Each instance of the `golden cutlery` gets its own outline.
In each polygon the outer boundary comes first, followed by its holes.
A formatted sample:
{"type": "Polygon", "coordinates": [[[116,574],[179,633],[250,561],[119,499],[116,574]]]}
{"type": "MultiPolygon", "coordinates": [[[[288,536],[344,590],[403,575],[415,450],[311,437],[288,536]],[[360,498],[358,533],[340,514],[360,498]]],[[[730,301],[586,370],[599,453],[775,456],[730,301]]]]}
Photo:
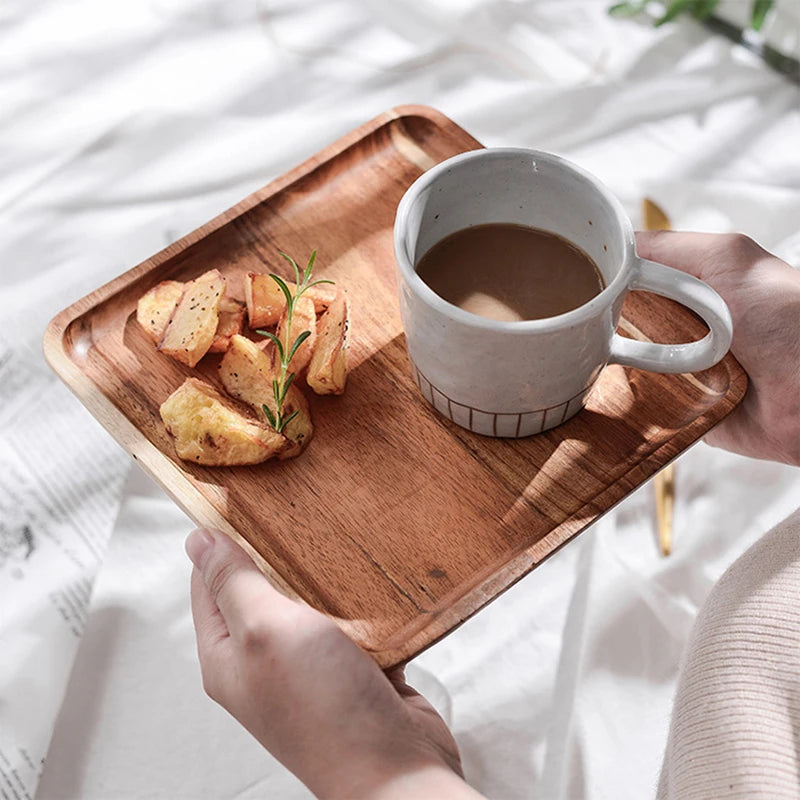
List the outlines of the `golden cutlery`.
{"type": "MultiPolygon", "coordinates": [[[[662,555],[666,556],[670,555],[672,547],[672,533],[675,495],[675,469],[674,464],[669,464],[654,477],[654,485],[659,545],[662,555]]],[[[642,203],[643,227],[647,230],[671,230],[670,220],[662,209],[650,199],[644,198],[642,203]]]]}

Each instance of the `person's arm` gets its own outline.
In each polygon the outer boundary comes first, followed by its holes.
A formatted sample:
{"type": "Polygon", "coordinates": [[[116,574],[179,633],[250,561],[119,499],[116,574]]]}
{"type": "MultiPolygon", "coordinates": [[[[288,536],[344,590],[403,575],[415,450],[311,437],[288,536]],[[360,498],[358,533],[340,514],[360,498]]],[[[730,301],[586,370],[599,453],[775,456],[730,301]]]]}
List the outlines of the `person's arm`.
{"type": "Polygon", "coordinates": [[[707,443],[747,456],[800,465],[800,272],[741,234],[665,232],[637,232],[637,250],[640,256],[663,263],[694,275],[712,286],[728,304],[733,320],[733,339],[731,351],[748,374],[749,384],[744,400],[727,419],[706,436],[707,443]]]}
{"type": "Polygon", "coordinates": [[[307,606],[288,599],[273,588],[245,552],[222,533],[196,530],[188,537],[185,548],[195,566],[191,582],[192,606],[204,687],[209,696],[231,713],[260,743],[321,798],[392,800],[396,798],[480,798],[463,780],[457,745],[442,719],[422,696],[406,685],[401,669],[387,675],[329,619],[307,606]]]}

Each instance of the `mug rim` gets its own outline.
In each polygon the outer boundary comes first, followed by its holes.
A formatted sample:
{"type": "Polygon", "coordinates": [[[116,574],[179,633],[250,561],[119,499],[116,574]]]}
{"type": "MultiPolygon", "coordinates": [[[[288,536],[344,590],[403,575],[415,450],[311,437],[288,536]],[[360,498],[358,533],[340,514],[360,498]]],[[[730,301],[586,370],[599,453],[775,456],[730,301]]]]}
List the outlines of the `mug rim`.
{"type": "Polygon", "coordinates": [[[606,307],[628,287],[628,278],[636,257],[633,226],[620,201],[598,178],[580,166],[556,154],[536,149],[520,147],[487,147],[461,153],[444,160],[425,171],[409,186],[398,204],[394,226],[394,242],[395,260],[405,282],[420,298],[438,312],[464,324],[493,331],[525,333],[571,326],[595,315],[598,310],[606,307]],[[408,219],[412,205],[419,195],[453,165],[480,159],[506,158],[510,156],[523,156],[553,164],[574,174],[591,184],[611,209],[617,222],[624,248],[623,263],[610,283],[591,299],[576,308],[551,317],[528,320],[503,321],[490,319],[465,310],[439,296],[420,278],[407,251],[404,233],[408,226],[408,219]]]}

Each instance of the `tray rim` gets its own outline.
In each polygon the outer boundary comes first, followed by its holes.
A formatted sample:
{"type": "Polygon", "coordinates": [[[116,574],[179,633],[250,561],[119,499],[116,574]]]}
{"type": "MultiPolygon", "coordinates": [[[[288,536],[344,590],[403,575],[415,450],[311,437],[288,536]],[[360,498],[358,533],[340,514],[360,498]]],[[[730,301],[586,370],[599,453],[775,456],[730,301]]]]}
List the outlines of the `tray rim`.
{"type": "MultiPolygon", "coordinates": [[[[419,103],[394,106],[348,132],[285,173],[281,174],[237,203],[138,264],[125,271],[62,310],[47,324],[42,341],[43,354],[50,367],[103,427],[198,527],[212,527],[227,534],[246,550],[273,585],[289,597],[304,602],[278,572],[195,487],[190,478],[134,425],[103,391],[77,364],[65,347],[71,324],[119,291],[287,187],[392,121],[412,116],[425,117],[443,131],[466,135],[480,145],[469,133],[437,109],[419,103]]],[[[605,508],[585,522],[582,516],[597,500],[619,484],[611,484],[532,545],[511,556],[498,571],[476,585],[396,645],[391,643],[402,631],[390,635],[386,649],[367,650],[382,668],[389,668],[412,659],[466,621],[612,509],[631,492],[624,490],[605,508]]],[[[635,462],[625,476],[637,471],[645,473],[637,487],[700,440],[694,433],[717,402],[647,456],[635,462]]],[[[728,369],[730,385],[719,401],[728,400],[732,405],[706,432],[736,408],[747,389],[747,375],[730,352],[719,362],[728,369]]],[[[345,631],[354,631],[359,621],[336,620],[345,631]]]]}

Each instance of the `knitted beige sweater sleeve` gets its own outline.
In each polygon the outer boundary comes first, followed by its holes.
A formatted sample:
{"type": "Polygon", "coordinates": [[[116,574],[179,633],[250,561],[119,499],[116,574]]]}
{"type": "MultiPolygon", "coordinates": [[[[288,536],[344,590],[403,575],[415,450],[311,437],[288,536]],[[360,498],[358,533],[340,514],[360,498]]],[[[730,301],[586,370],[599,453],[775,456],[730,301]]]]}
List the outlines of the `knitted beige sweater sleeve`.
{"type": "Polygon", "coordinates": [[[711,593],[698,616],[682,666],[658,794],[659,800],[722,800],[728,798],[766,799],[800,798],[800,509],[762,538],[728,569],[711,593]]]}

